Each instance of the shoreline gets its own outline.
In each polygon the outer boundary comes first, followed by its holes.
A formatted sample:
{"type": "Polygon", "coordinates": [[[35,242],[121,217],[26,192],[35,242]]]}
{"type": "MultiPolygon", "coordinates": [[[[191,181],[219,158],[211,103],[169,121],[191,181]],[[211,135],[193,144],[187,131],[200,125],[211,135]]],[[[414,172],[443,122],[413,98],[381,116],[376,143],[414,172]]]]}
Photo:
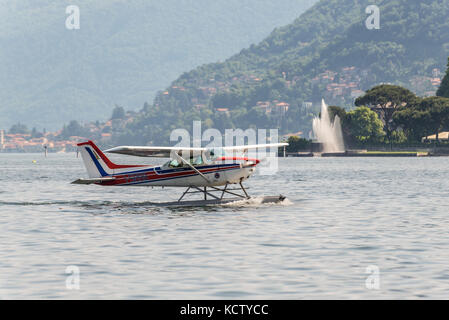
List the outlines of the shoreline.
{"type": "Polygon", "coordinates": [[[345,151],[347,152],[325,153],[304,152],[290,153],[286,154],[285,158],[292,157],[449,157],[449,154],[438,153],[434,153],[427,151],[364,151],[345,151]]]}

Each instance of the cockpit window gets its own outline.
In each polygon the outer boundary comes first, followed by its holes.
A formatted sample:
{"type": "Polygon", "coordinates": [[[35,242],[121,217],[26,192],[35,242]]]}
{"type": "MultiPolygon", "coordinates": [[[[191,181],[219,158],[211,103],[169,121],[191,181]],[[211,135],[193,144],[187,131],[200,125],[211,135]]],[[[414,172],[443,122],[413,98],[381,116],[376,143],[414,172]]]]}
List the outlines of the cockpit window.
{"type": "MultiPolygon", "coordinates": [[[[197,155],[199,156],[190,157],[189,160],[188,160],[191,165],[196,166],[203,165],[204,163],[204,162],[201,155],[197,155]]],[[[187,165],[180,160],[174,159],[170,161],[166,164],[166,165],[171,168],[180,168],[185,166],[187,165]]]]}
{"type": "Polygon", "coordinates": [[[168,165],[169,167],[174,168],[178,168],[183,166],[183,164],[178,161],[179,160],[174,159],[170,161],[168,165]]]}
{"type": "Polygon", "coordinates": [[[211,160],[214,160],[218,158],[220,158],[226,156],[226,154],[224,150],[219,148],[215,149],[212,149],[209,153],[209,157],[207,157],[211,160]]]}
{"type": "Polygon", "coordinates": [[[201,165],[203,164],[203,160],[201,155],[193,157],[191,157],[189,161],[193,166],[201,165]]]}

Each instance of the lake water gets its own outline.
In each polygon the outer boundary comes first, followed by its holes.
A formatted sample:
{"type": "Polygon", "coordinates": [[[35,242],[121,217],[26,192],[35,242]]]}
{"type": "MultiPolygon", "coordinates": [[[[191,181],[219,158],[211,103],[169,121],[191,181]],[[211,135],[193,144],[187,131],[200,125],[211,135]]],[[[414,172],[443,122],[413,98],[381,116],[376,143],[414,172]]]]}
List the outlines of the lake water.
{"type": "Polygon", "coordinates": [[[35,298],[102,299],[106,298],[183,299],[255,299],[366,298],[370,299],[449,298],[449,158],[294,158],[280,159],[280,173],[274,176],[255,176],[246,183],[252,196],[284,194],[289,200],[282,204],[253,204],[205,208],[155,208],[148,202],[176,200],[182,189],[118,188],[71,185],[71,181],[86,175],[81,159],[72,154],[50,154],[48,158],[34,154],[0,154],[0,298],[35,298]],[[77,276],[65,271],[79,270],[79,290],[73,280],[77,276]]]}

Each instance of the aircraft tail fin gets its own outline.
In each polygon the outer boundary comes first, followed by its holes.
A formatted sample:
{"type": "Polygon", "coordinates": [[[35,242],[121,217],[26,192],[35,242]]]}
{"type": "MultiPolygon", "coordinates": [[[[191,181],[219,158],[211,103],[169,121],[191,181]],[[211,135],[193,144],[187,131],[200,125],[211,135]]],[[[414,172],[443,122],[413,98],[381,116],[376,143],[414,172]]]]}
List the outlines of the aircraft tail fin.
{"type": "Polygon", "coordinates": [[[81,154],[83,161],[88,173],[89,177],[93,179],[98,178],[103,178],[115,174],[125,173],[131,169],[141,168],[144,167],[149,167],[142,165],[119,165],[112,162],[94,143],[95,142],[89,140],[89,141],[77,144],[78,150],[81,154]]]}
{"type": "Polygon", "coordinates": [[[108,164],[114,166],[114,165],[103,153],[91,140],[86,142],[80,143],[77,145],[85,166],[87,170],[89,178],[100,178],[105,177],[113,173],[113,169],[108,166],[108,164]]]}

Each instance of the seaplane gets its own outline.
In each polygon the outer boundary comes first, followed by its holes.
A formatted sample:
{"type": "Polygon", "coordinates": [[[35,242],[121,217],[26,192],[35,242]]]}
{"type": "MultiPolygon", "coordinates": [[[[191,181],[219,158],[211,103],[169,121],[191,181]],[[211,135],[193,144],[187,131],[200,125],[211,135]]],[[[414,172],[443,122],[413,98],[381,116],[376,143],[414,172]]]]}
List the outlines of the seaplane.
{"type": "MultiPolygon", "coordinates": [[[[121,165],[113,163],[97,146],[93,141],[88,141],[77,144],[78,149],[88,173],[89,178],[81,178],[71,183],[81,185],[122,186],[170,187],[187,188],[178,200],[173,202],[158,203],[162,206],[188,206],[224,204],[240,200],[247,200],[251,198],[242,183],[254,174],[261,159],[247,157],[249,150],[284,147],[287,143],[266,144],[211,148],[164,147],[146,146],[120,146],[103,151],[107,153],[142,157],[169,158],[170,160],[161,166],[139,165],[121,165]],[[201,200],[188,201],[182,200],[195,193],[201,195],[201,200]]],[[[260,203],[282,202],[286,197],[281,196],[263,196],[260,203]]]]}

